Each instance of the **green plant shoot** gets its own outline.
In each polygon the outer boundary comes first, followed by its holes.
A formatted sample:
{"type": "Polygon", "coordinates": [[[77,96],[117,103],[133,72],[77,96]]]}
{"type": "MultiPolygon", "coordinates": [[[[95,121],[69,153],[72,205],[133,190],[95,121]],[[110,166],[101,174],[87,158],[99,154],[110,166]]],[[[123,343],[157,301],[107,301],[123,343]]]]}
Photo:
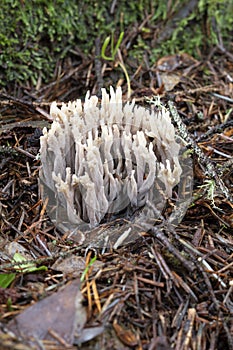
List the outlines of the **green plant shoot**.
{"type": "Polygon", "coordinates": [[[112,35],[107,37],[105,40],[101,49],[101,57],[105,60],[110,61],[114,61],[117,53],[118,53],[118,60],[117,62],[120,66],[126,78],[128,91],[127,97],[130,98],[131,92],[131,88],[130,81],[128,73],[124,64],[120,53],[120,49],[119,49],[122,42],[124,36],[124,32],[121,32],[119,37],[115,46],[114,45],[114,35],[112,31],[112,35]],[[109,44],[110,42],[111,49],[111,56],[106,56],[106,50],[109,44]]]}
{"type": "Polygon", "coordinates": [[[82,274],[80,279],[81,281],[82,282],[83,282],[86,275],[89,269],[94,263],[96,261],[97,257],[96,256],[92,258],[87,266],[84,270],[82,274]]]}
{"type": "Polygon", "coordinates": [[[48,267],[44,266],[37,267],[35,263],[31,262],[27,262],[27,259],[19,253],[15,253],[13,257],[13,261],[16,262],[20,263],[20,264],[15,266],[16,269],[19,270],[24,273],[33,272],[42,271],[46,271],[48,267]]]}

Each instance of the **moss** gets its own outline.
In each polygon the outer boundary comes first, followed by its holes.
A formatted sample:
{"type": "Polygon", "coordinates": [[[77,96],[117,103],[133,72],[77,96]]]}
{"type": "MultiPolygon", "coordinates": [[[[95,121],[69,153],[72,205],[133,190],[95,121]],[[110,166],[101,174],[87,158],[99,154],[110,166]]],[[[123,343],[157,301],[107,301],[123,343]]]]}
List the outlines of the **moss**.
{"type": "MultiPolygon", "coordinates": [[[[231,42],[231,38],[233,34],[233,19],[232,15],[233,11],[233,2],[226,0],[198,0],[198,6],[187,16],[179,20],[174,27],[171,36],[160,42],[160,44],[148,49],[151,63],[155,62],[159,58],[164,55],[185,52],[190,54],[197,58],[200,58],[200,51],[204,54],[209,52],[211,46],[218,44],[218,33],[220,34],[224,44],[229,48],[231,42]]],[[[139,36],[138,43],[143,43],[139,36]]],[[[184,5],[180,4],[177,11],[184,5]]],[[[135,44],[136,51],[138,54],[138,48],[135,44]]],[[[168,20],[167,24],[172,26],[168,20]]],[[[181,1],[187,4],[188,1],[181,1]]]]}
{"type": "Polygon", "coordinates": [[[152,14],[150,20],[134,40],[128,53],[129,57],[141,60],[146,49],[151,55],[152,62],[162,55],[184,50],[191,54],[203,45],[203,38],[205,34],[201,25],[205,16],[210,29],[209,43],[216,43],[216,26],[225,40],[232,29],[232,16],[233,6],[230,1],[204,0],[199,0],[197,9],[178,23],[171,36],[151,50],[151,42],[153,35],[153,28],[167,22],[167,10],[170,17],[183,3],[187,3],[187,0],[167,2],[162,2],[158,0],[150,0],[130,1],[122,0],[117,2],[111,14],[112,0],[95,1],[91,0],[76,1],[72,0],[59,0],[55,1],[47,0],[24,1],[16,0],[5,0],[1,6],[0,15],[0,64],[2,68],[0,72],[0,85],[4,86],[11,82],[28,82],[34,86],[40,77],[44,83],[48,81],[53,77],[57,62],[69,55],[71,49],[78,47],[86,54],[93,53],[94,41],[96,37],[100,35],[102,42],[113,30],[117,38],[120,32],[141,24],[147,14],[152,14]],[[168,10],[168,4],[172,5],[168,10]],[[144,39],[148,33],[148,39],[144,39]]]}
{"type": "Polygon", "coordinates": [[[0,18],[1,27],[0,34],[0,64],[4,70],[0,73],[0,84],[4,85],[11,81],[22,81],[31,80],[34,85],[40,76],[43,81],[47,81],[52,77],[55,67],[57,61],[63,58],[68,54],[71,47],[79,46],[86,53],[91,52],[96,35],[106,36],[113,30],[118,27],[123,27],[137,21],[141,21],[143,16],[143,7],[144,3],[148,7],[149,1],[139,1],[137,4],[131,3],[129,5],[123,2],[121,7],[117,7],[113,15],[110,12],[112,1],[110,0],[100,2],[91,0],[82,1],[65,0],[50,1],[41,0],[31,1],[7,0],[1,5],[0,18]]]}

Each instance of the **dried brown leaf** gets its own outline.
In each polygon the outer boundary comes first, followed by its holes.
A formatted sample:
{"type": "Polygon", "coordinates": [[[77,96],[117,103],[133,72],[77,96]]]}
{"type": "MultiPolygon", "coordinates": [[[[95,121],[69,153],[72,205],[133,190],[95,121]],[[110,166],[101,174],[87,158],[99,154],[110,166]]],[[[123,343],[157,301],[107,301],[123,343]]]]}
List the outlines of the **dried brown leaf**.
{"type": "Polygon", "coordinates": [[[82,304],[82,296],[79,287],[80,282],[77,280],[69,284],[64,288],[31,306],[13,319],[8,325],[9,330],[13,332],[17,336],[27,339],[32,337],[36,340],[54,340],[54,336],[51,336],[51,333],[64,340],[68,344],[73,344],[75,332],[80,333],[86,321],[86,312],[82,304]]]}

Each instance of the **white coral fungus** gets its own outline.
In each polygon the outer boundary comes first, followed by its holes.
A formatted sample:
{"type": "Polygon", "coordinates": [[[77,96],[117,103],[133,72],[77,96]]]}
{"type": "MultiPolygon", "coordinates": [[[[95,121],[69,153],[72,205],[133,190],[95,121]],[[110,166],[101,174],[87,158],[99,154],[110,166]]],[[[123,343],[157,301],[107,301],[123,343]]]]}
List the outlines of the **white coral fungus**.
{"type": "Polygon", "coordinates": [[[121,88],[114,89],[110,87],[110,96],[103,88],[101,106],[98,105],[98,98],[87,93],[83,108],[80,100],[63,104],[60,110],[57,106],[56,102],[52,102],[50,114],[54,120],[49,131],[44,128],[41,140],[41,179],[44,184],[56,198],[55,212],[62,206],[63,213],[71,224],[80,225],[85,222],[91,227],[95,226],[105,219],[130,207],[136,209],[142,208],[148,200],[153,202],[159,187],[167,197],[171,197],[173,187],[180,182],[181,169],[178,158],[180,146],[175,139],[175,131],[170,119],[169,112],[162,106],[156,111],[151,111],[136,105],[134,101],[123,105],[121,88]]]}

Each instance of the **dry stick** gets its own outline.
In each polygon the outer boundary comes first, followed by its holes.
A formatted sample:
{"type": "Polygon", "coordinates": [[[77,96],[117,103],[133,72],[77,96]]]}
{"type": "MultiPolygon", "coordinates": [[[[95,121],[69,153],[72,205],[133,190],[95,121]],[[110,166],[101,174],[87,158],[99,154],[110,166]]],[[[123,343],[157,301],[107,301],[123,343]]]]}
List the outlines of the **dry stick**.
{"type": "Polygon", "coordinates": [[[52,121],[53,120],[50,115],[46,111],[42,109],[37,105],[32,102],[25,101],[23,100],[10,95],[1,93],[0,96],[0,98],[3,97],[8,99],[8,101],[13,101],[13,103],[20,105],[24,107],[27,107],[29,111],[34,112],[36,111],[41,115],[50,121],[52,121]]]}
{"type": "Polygon", "coordinates": [[[228,52],[223,45],[219,44],[218,43],[217,47],[220,51],[230,58],[231,61],[233,61],[233,57],[232,53],[228,52]]]}
{"type": "MultiPolygon", "coordinates": [[[[163,232],[159,229],[145,223],[141,223],[140,225],[144,227],[145,225],[149,226],[147,228],[152,231],[155,235],[157,239],[161,240],[171,253],[175,255],[185,266],[192,273],[195,269],[195,264],[192,263],[186,260],[185,259],[174,246],[170,243],[168,239],[163,232]]],[[[184,249],[186,250],[185,246],[180,239],[180,238],[176,232],[173,225],[170,224],[162,215],[153,204],[149,201],[147,201],[147,205],[154,211],[156,217],[161,220],[161,226],[167,233],[171,232],[173,236],[178,242],[183,244],[184,249]]]]}
{"type": "MultiPolygon", "coordinates": [[[[189,253],[189,256],[191,260],[196,267],[202,275],[204,279],[206,285],[210,295],[212,298],[213,303],[218,311],[220,306],[218,301],[216,297],[210,281],[208,276],[205,270],[198,259],[197,260],[197,256],[189,249],[188,249],[189,253]]],[[[190,247],[186,247],[188,248],[190,247]]]]}
{"type": "Polygon", "coordinates": [[[214,126],[204,134],[200,136],[196,139],[196,142],[199,142],[206,139],[216,133],[221,133],[227,128],[233,126],[233,120],[228,120],[230,121],[226,121],[226,122],[219,125],[216,125],[214,126]]]}
{"type": "Polygon", "coordinates": [[[104,82],[102,72],[101,54],[101,42],[99,36],[95,41],[95,71],[97,79],[97,86],[98,94],[102,93],[101,92],[101,88],[104,86],[104,82]]]}
{"type": "Polygon", "coordinates": [[[205,168],[205,174],[209,176],[210,178],[214,180],[216,186],[220,189],[223,194],[228,200],[233,201],[231,194],[226,186],[222,180],[219,176],[215,167],[201,149],[191,137],[188,132],[186,127],[178,113],[176,107],[175,107],[173,102],[169,101],[168,103],[171,114],[173,118],[173,119],[177,125],[180,135],[184,140],[187,144],[191,145],[195,154],[197,155],[199,163],[205,168]]]}
{"type": "Polygon", "coordinates": [[[170,243],[168,239],[163,232],[159,229],[148,224],[144,223],[140,223],[140,226],[149,231],[152,231],[156,238],[165,245],[168,250],[178,259],[180,260],[180,261],[185,267],[188,271],[192,272],[195,270],[195,266],[190,262],[186,260],[174,246],[170,243]]]}
{"type": "Polygon", "coordinates": [[[176,12],[174,14],[167,22],[157,40],[157,44],[161,43],[163,41],[170,39],[174,31],[177,27],[180,20],[188,17],[193,12],[198,5],[198,1],[196,0],[190,0],[178,8],[176,12]]]}
{"type": "Polygon", "coordinates": [[[229,171],[230,169],[233,165],[233,158],[229,160],[224,163],[219,170],[222,175],[223,173],[229,171]]]}

